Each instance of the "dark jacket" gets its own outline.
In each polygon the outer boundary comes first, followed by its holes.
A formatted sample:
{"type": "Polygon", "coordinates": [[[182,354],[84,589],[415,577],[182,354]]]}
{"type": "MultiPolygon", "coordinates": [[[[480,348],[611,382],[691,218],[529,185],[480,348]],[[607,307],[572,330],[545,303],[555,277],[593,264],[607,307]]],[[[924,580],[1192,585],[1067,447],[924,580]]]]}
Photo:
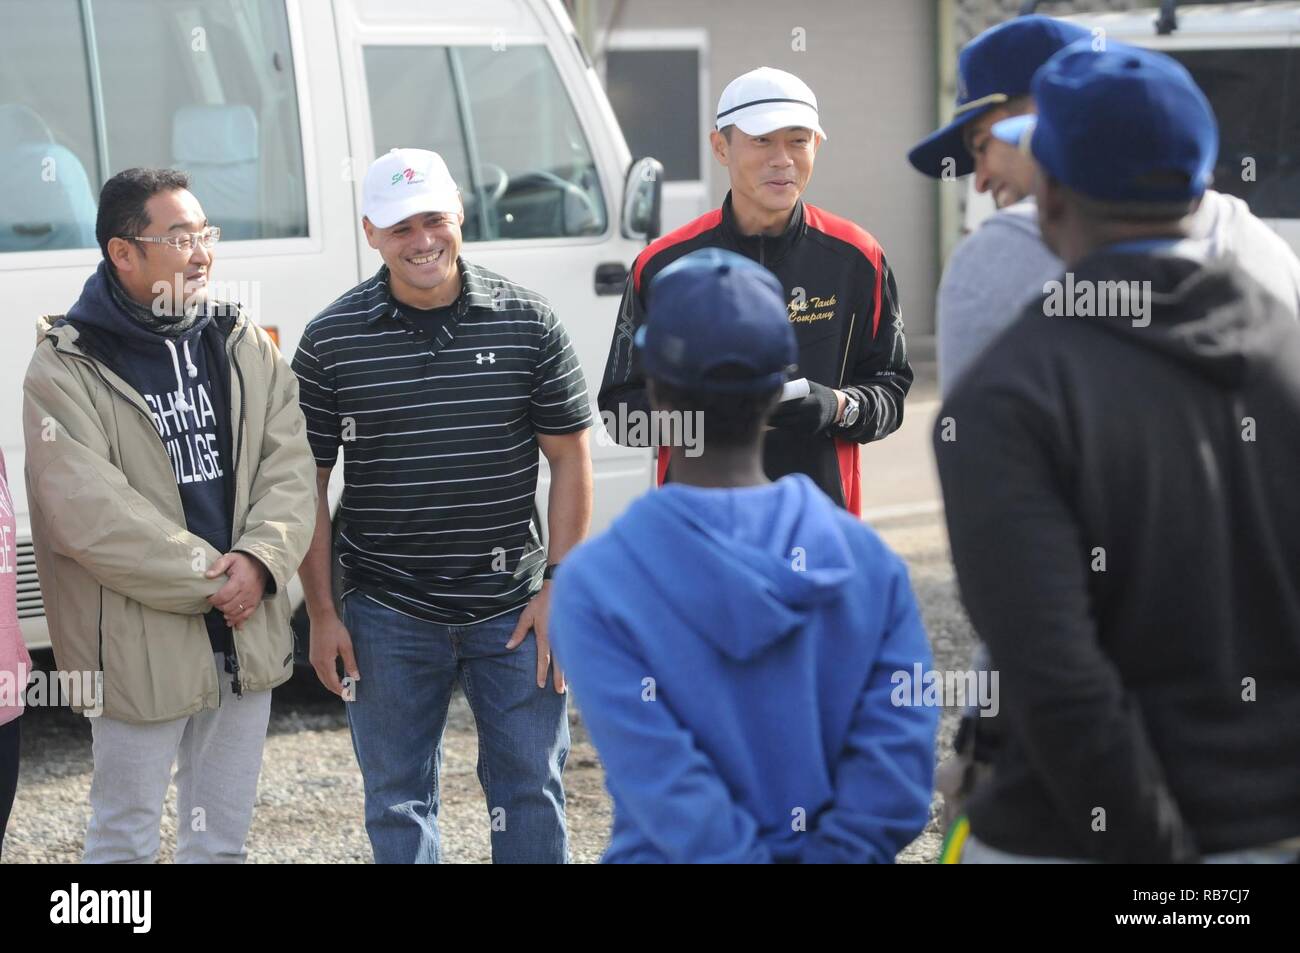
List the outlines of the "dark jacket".
{"type": "Polygon", "coordinates": [[[1194,860],[1202,854],[1265,845],[1300,834],[1300,497],[1293,486],[1300,469],[1300,330],[1278,301],[1237,273],[1207,268],[1184,258],[1102,252],[1074,268],[1074,287],[1105,281],[1151,281],[1148,326],[1126,317],[1049,317],[1038,300],[989,349],[940,410],[934,441],[962,598],[999,671],[1004,739],[991,781],[976,790],[969,809],[972,834],[998,849],[1031,855],[1151,862],[1194,860]]]}
{"type": "MultiPolygon", "coordinates": [[[[914,374],[907,360],[901,312],[894,280],[878,242],[858,225],[799,201],[784,233],[778,236],[745,236],[739,232],[728,195],[720,207],[652,243],[638,255],[625,290],[598,398],[600,410],[622,420],[627,412],[649,410],[643,373],[631,342],[645,315],[646,291],[654,276],[673,261],[702,247],[721,247],[744,255],[770,268],[786,290],[799,348],[799,374],[810,380],[809,396],[783,404],[769,422],[776,428],[765,436],[764,471],[773,480],[796,471],[810,476],[832,499],[856,513],[860,512],[858,445],[879,439],[898,429],[914,374]],[[836,403],[832,388],[852,392],[861,403],[861,416],[851,429],[834,426],[836,403]]],[[[669,479],[670,453],[660,450],[659,480],[669,479]]],[[[611,431],[613,438],[623,440],[626,435],[611,431]]]]}

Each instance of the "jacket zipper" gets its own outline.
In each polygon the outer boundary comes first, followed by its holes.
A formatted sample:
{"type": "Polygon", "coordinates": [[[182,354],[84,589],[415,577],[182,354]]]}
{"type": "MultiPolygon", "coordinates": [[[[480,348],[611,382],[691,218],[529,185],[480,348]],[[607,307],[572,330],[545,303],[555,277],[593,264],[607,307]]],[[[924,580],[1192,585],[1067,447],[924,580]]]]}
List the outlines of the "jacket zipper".
{"type": "MultiPolygon", "coordinates": [[[[228,352],[231,365],[234,369],[239,382],[240,394],[238,427],[232,454],[234,475],[236,482],[236,496],[237,490],[239,458],[244,427],[245,407],[245,385],[243,375],[233,351],[246,332],[246,327],[241,327],[239,337],[229,345],[228,352]]],[[[232,680],[232,688],[237,698],[242,698],[242,686],[235,632],[232,626],[230,640],[230,664],[232,680]]],[[[232,498],[232,511],[230,515],[233,536],[235,517],[232,498]]]]}
{"type": "Polygon", "coordinates": [[[105,700],[103,696],[106,692],[106,676],[104,675],[102,617],[103,613],[103,586],[99,585],[98,635],[97,654],[99,672],[101,680],[98,703],[102,710],[105,704],[105,700]]]}
{"type": "Polygon", "coordinates": [[[852,337],[856,316],[856,312],[852,312],[850,318],[848,334],[845,340],[845,355],[842,364],[838,387],[843,390],[847,369],[847,361],[851,350],[852,342],[852,337]]]}

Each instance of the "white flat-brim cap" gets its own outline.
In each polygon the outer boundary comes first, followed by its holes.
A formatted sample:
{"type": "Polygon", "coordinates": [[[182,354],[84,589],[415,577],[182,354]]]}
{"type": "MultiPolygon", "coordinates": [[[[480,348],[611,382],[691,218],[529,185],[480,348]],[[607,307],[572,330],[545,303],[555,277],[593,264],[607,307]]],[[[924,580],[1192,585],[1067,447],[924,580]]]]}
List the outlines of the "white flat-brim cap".
{"type": "Polygon", "coordinates": [[[739,76],[726,86],[719,100],[715,124],[716,130],[734,124],[748,135],[763,135],[778,129],[793,127],[810,128],[823,139],[827,137],[819,122],[817,100],[811,89],[801,80],[789,72],[768,67],[761,67],[739,76]]]}
{"type": "Polygon", "coordinates": [[[435,152],[417,149],[396,148],[374,160],[366,172],[362,192],[362,214],[377,228],[387,228],[414,214],[425,213],[459,213],[462,208],[458,190],[442,157],[435,152]]]}

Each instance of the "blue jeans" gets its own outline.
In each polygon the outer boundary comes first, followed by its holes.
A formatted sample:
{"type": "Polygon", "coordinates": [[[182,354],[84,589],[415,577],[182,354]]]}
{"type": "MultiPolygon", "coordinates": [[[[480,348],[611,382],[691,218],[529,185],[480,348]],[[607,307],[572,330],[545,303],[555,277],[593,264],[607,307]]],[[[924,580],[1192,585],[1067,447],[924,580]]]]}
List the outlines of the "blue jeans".
{"type": "Polygon", "coordinates": [[[453,626],[421,621],[386,607],[356,591],[344,599],[344,622],[351,636],[360,677],[347,708],[353,744],[364,780],[366,827],[377,863],[437,863],[441,852],[437,820],[443,733],[455,683],[459,680],[476,721],[479,743],[477,774],[487,799],[493,863],[565,863],[568,857],[562,772],[570,748],[566,695],[557,694],[550,683],[540,690],[536,682],[536,638],[531,632],[514,651],[505,648],[523,609],[472,625],[453,626]]]}

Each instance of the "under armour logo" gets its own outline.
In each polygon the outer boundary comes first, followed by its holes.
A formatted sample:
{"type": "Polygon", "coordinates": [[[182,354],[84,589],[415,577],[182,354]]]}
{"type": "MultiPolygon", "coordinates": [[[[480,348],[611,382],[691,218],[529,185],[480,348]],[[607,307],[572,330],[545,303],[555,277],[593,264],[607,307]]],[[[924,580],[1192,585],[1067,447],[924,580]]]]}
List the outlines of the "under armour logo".
{"type": "Polygon", "coordinates": [[[481,365],[486,361],[490,364],[495,364],[495,357],[494,352],[489,352],[486,356],[480,352],[476,352],[476,363],[481,365]]]}

